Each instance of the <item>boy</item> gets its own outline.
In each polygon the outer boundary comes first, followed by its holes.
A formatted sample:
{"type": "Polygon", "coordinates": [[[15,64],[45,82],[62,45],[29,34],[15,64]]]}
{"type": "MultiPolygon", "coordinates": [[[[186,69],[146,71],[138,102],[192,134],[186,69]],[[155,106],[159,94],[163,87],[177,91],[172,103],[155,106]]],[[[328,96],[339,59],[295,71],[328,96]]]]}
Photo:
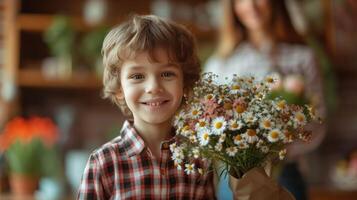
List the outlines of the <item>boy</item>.
{"type": "MultiPolygon", "coordinates": [[[[194,173],[187,175],[184,170],[178,170],[171,158],[169,146],[173,142],[175,133],[170,122],[182,103],[184,94],[188,94],[200,75],[200,67],[193,36],[183,27],[172,22],[166,21],[154,16],[134,16],[133,18],[109,32],[104,41],[102,50],[104,66],[104,97],[110,99],[120,107],[123,112],[131,119],[124,123],[120,135],[93,152],[90,157],[84,172],[77,199],[173,199],[215,199],[215,188],[213,182],[214,176],[212,172],[204,174],[194,173]]],[[[274,197],[269,199],[290,199],[276,196],[280,188],[267,177],[265,173],[252,169],[243,180],[231,179],[231,187],[236,199],[265,199],[265,194],[271,193],[274,197]],[[258,198],[254,198],[258,194],[258,198]]],[[[208,163],[202,162],[195,165],[200,168],[209,167],[208,163]]]]}
{"type": "Polygon", "coordinates": [[[178,170],[171,158],[169,144],[173,142],[174,131],[170,122],[182,102],[182,98],[193,86],[194,82],[198,80],[200,73],[200,67],[193,36],[183,27],[172,22],[166,21],[154,16],[134,16],[132,19],[112,30],[106,37],[104,41],[102,51],[104,63],[104,97],[110,99],[118,105],[124,113],[130,116],[134,120],[125,122],[119,136],[92,153],[85,169],[79,190],[78,199],[215,199],[213,179],[213,172],[205,175],[195,174],[186,175],[184,170],[178,170]]]}

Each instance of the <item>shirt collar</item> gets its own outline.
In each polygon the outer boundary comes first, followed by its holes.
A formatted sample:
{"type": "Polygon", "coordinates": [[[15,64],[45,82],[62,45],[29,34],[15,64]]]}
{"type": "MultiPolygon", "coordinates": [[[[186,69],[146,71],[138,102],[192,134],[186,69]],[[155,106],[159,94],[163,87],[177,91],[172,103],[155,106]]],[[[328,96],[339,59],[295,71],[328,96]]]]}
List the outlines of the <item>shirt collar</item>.
{"type": "MultiPolygon", "coordinates": [[[[133,127],[133,122],[129,121],[125,121],[121,130],[122,141],[124,142],[124,146],[125,146],[128,157],[131,157],[139,154],[144,150],[146,146],[144,141],[141,137],[137,132],[134,126],[133,127]]],[[[175,137],[171,137],[170,139],[166,140],[161,143],[161,147],[163,144],[163,143],[168,142],[169,144],[173,142],[175,137]]],[[[172,135],[174,135],[174,130],[173,128],[172,135]]]]}

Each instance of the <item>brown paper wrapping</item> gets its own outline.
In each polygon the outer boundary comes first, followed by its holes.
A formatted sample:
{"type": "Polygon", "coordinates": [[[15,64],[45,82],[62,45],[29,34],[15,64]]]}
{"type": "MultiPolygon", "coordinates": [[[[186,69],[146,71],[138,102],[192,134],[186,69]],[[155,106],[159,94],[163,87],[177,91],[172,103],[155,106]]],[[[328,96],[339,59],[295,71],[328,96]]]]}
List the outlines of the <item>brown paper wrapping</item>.
{"type": "Polygon", "coordinates": [[[238,179],[231,176],[229,183],[231,188],[233,192],[234,200],[295,200],[292,194],[284,188],[276,183],[273,179],[269,178],[263,168],[254,168],[244,174],[242,178],[238,179]]]}

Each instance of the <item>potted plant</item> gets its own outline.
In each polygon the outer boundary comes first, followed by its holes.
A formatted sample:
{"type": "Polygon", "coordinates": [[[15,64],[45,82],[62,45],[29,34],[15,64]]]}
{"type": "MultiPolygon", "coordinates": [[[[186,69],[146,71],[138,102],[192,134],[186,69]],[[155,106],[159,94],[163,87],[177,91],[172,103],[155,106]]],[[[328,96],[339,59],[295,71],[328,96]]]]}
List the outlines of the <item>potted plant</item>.
{"type": "Polygon", "coordinates": [[[107,34],[109,30],[107,27],[99,27],[89,32],[84,35],[84,36],[81,42],[81,47],[80,49],[81,53],[88,64],[92,65],[95,72],[98,76],[98,77],[102,77],[103,67],[101,54],[101,50],[104,39],[107,34]]]}
{"type": "Polygon", "coordinates": [[[17,117],[8,122],[5,126],[3,131],[0,135],[0,152],[4,153],[10,170],[10,185],[12,190],[15,195],[26,195],[33,194],[37,187],[38,181],[41,176],[45,174],[47,170],[44,158],[48,157],[48,153],[53,153],[54,145],[58,137],[58,130],[56,125],[49,118],[33,117],[26,119],[21,117],[17,117]]]}
{"type": "Polygon", "coordinates": [[[75,38],[75,32],[69,17],[61,16],[56,16],[53,21],[49,28],[48,28],[44,34],[44,40],[47,44],[51,51],[52,55],[56,57],[58,65],[57,72],[58,75],[64,78],[70,78],[72,71],[72,59],[73,49],[75,38]]]}

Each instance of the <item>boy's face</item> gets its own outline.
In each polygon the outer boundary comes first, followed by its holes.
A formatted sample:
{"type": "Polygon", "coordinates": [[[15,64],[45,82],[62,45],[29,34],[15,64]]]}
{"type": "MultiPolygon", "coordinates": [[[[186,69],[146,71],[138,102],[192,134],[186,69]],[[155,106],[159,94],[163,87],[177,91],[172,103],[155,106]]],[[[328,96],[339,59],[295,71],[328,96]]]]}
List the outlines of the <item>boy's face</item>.
{"type": "Polygon", "coordinates": [[[124,97],[127,105],[133,114],[135,124],[140,125],[146,124],[155,125],[170,123],[173,116],[181,104],[183,93],[183,73],[181,67],[170,63],[166,52],[160,48],[155,51],[157,62],[151,61],[148,53],[146,52],[140,53],[133,59],[126,60],[122,65],[120,77],[122,89],[121,97],[124,97]]]}

